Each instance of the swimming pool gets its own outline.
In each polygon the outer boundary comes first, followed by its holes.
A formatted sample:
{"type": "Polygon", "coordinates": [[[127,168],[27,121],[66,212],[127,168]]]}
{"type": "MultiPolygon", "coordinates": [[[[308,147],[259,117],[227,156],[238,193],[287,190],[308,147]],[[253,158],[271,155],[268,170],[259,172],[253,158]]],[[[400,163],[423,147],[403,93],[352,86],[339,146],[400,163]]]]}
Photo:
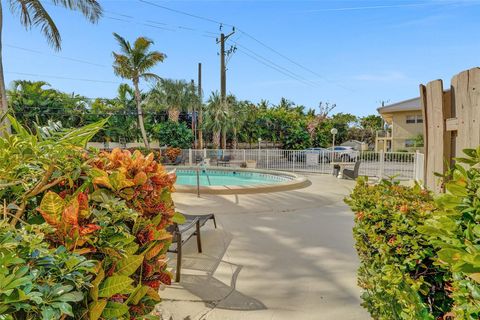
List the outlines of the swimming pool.
{"type": "MultiPolygon", "coordinates": [[[[242,186],[253,185],[274,184],[286,182],[292,179],[288,177],[257,172],[229,170],[212,170],[208,169],[206,170],[199,170],[199,180],[200,186],[224,186],[229,185],[242,186]]],[[[196,170],[181,170],[176,170],[177,180],[177,184],[182,185],[190,185],[197,186],[197,174],[196,170]]]]}
{"type": "Polygon", "coordinates": [[[225,167],[207,167],[206,171],[202,168],[194,166],[186,166],[180,167],[168,167],[167,169],[176,174],[177,178],[175,185],[176,191],[182,193],[199,193],[226,194],[271,192],[295,189],[304,187],[310,183],[305,177],[289,172],[225,167]],[[199,184],[197,187],[197,170],[199,174],[199,184]]]}

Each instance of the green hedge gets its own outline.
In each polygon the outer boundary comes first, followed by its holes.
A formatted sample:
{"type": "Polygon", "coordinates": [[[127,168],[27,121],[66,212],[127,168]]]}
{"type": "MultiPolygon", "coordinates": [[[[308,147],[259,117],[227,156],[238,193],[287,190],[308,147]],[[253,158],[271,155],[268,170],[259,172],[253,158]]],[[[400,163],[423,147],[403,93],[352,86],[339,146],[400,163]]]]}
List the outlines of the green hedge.
{"type": "Polygon", "coordinates": [[[366,180],[359,180],[351,195],[346,201],[355,213],[355,224],[354,231],[355,244],[360,260],[360,267],[358,271],[358,284],[364,289],[362,305],[368,310],[374,319],[436,319],[450,310],[451,301],[445,290],[445,279],[451,278],[449,274],[433,264],[431,259],[435,250],[426,237],[418,233],[417,226],[424,223],[435,207],[431,195],[418,186],[410,188],[384,181],[377,185],[369,185],[366,180]]]}
{"type": "Polygon", "coordinates": [[[360,179],[352,193],[346,200],[355,213],[355,225],[353,231],[360,262],[358,273],[358,283],[364,289],[362,305],[368,310],[374,319],[455,319],[476,320],[480,318],[480,148],[464,150],[468,157],[457,159],[457,164],[446,174],[444,182],[447,193],[439,196],[434,199],[430,193],[418,186],[408,187],[384,181],[376,185],[369,185],[366,180],[360,179]]]}
{"type": "Polygon", "coordinates": [[[450,285],[451,295],[455,302],[452,312],[457,319],[480,320],[480,171],[479,167],[480,161],[480,146],[477,150],[471,149],[463,150],[468,157],[457,159],[457,162],[465,164],[465,166],[455,165],[447,176],[448,181],[445,185],[447,193],[439,197],[436,202],[438,209],[419,231],[428,236],[436,251],[435,263],[440,267],[453,273],[450,285]]]}

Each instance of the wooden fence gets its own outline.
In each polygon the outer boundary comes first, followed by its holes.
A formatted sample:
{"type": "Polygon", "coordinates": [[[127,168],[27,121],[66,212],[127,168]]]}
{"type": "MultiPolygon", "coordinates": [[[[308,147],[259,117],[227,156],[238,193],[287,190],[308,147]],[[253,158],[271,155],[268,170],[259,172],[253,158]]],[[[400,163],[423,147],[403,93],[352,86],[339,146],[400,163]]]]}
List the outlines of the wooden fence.
{"type": "Polygon", "coordinates": [[[424,123],[425,165],[425,177],[424,182],[426,187],[437,192],[443,191],[439,178],[434,175],[435,172],[443,173],[456,156],[462,156],[462,150],[466,148],[477,148],[480,144],[480,68],[474,68],[460,73],[452,78],[450,87],[445,90],[442,80],[431,81],[426,85],[420,85],[420,92],[424,123]]]}

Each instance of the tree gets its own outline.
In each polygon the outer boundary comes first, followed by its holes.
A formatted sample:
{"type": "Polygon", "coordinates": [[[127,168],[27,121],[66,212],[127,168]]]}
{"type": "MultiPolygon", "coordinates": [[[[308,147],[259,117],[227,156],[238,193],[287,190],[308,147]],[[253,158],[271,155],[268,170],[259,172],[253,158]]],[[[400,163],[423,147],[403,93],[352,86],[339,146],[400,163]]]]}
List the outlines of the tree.
{"type": "Polygon", "coordinates": [[[161,79],[151,91],[148,96],[148,100],[147,104],[160,106],[161,109],[167,110],[169,120],[175,122],[179,121],[180,112],[189,110],[194,103],[197,103],[198,97],[195,91],[195,87],[183,80],[161,79]]]}
{"type": "Polygon", "coordinates": [[[141,93],[140,94],[139,83],[140,79],[150,80],[153,79],[160,79],[160,77],[153,73],[149,72],[154,66],[165,59],[165,54],[158,51],[148,51],[154,42],[148,38],[142,37],[138,37],[135,41],[132,47],[131,43],[116,33],[113,34],[119,45],[122,53],[113,52],[114,59],[113,68],[116,75],[132,81],[134,87],[137,112],[139,125],[143,140],[146,148],[149,149],[149,144],[145,129],[144,122],[141,93]]]}
{"type": "Polygon", "coordinates": [[[19,121],[24,125],[33,130],[36,125],[40,126],[47,125],[49,121],[57,122],[61,121],[64,128],[77,127],[85,124],[85,115],[88,109],[88,102],[86,98],[78,95],[64,93],[54,89],[46,82],[42,81],[15,80],[12,84],[12,88],[8,91],[9,99],[9,106],[19,121]]]}
{"type": "Polygon", "coordinates": [[[219,149],[221,134],[222,130],[225,128],[229,115],[228,111],[218,92],[212,92],[207,102],[207,106],[205,114],[205,120],[204,124],[207,129],[212,131],[213,135],[212,142],[215,149],[219,149]]]}
{"type": "Polygon", "coordinates": [[[99,139],[107,141],[115,141],[120,142],[123,140],[126,142],[134,141],[139,137],[138,126],[138,120],[135,115],[136,107],[134,89],[127,84],[124,83],[119,85],[116,98],[110,99],[97,99],[92,103],[90,116],[92,121],[98,121],[98,118],[103,118],[109,114],[109,119],[107,124],[104,129],[95,135],[95,139],[99,139]]]}
{"type": "MultiPolygon", "coordinates": [[[[237,149],[238,139],[238,132],[243,125],[245,121],[246,117],[246,110],[248,106],[249,102],[247,101],[241,101],[239,102],[235,100],[230,102],[230,109],[229,118],[228,123],[229,121],[229,127],[232,131],[233,137],[232,141],[232,145],[233,149],[237,149]]],[[[228,101],[228,96],[227,99],[228,101]]]]}
{"type": "MultiPolygon", "coordinates": [[[[55,50],[61,50],[61,36],[57,27],[40,0],[9,0],[10,10],[13,14],[19,14],[21,23],[27,30],[34,26],[39,26],[42,32],[46,38],[48,43],[53,46],[55,50]]],[[[91,23],[96,23],[102,15],[102,9],[97,0],[55,0],[51,3],[75,11],[80,11],[91,23]]],[[[2,7],[0,1],[0,93],[1,97],[0,102],[0,119],[8,110],[8,106],[3,68],[2,49],[2,38],[3,16],[2,7]]],[[[10,131],[10,126],[7,120],[3,120],[2,124],[6,125],[7,131],[10,131]]]]}

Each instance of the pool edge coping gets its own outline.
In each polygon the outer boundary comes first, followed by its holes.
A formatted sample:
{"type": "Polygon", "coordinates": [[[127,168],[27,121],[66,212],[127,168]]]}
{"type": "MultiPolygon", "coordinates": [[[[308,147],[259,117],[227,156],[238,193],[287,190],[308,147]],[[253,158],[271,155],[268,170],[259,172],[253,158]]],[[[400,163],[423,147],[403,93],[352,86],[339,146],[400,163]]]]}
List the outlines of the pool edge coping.
{"type": "MultiPolygon", "coordinates": [[[[206,186],[200,186],[200,193],[207,194],[245,194],[262,193],[284,191],[303,188],[309,185],[310,181],[305,177],[295,173],[282,171],[260,169],[246,168],[216,167],[217,166],[211,168],[212,170],[225,171],[250,172],[286,176],[293,178],[285,182],[274,184],[239,185],[206,186]]],[[[197,193],[197,186],[193,185],[175,185],[176,192],[181,193],[197,193]]],[[[166,168],[169,172],[177,169],[190,170],[197,170],[198,166],[167,166],[166,168]]]]}

